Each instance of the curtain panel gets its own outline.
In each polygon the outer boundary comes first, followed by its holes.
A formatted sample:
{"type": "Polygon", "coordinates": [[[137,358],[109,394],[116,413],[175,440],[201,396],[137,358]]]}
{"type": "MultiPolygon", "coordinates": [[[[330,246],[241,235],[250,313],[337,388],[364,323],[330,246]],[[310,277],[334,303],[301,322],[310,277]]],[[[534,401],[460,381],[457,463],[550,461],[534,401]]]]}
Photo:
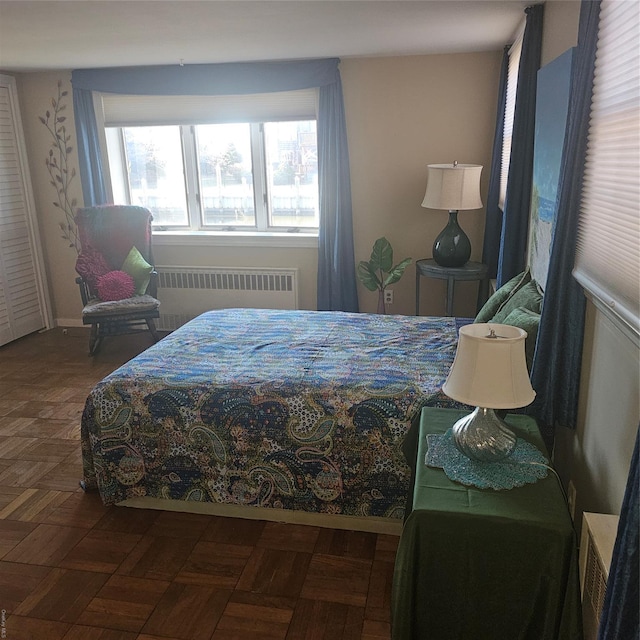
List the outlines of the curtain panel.
{"type": "Polygon", "coordinates": [[[358,311],[353,241],[349,162],[342,91],[337,58],[299,61],[129,67],[73,70],[72,81],[80,168],[85,206],[105,204],[107,196],[98,143],[99,139],[93,106],[92,92],[99,92],[135,95],[239,95],[313,88],[320,87],[320,100],[318,118],[318,147],[320,203],[320,226],[318,260],[318,310],[358,311]]]}
{"type": "Polygon", "coordinates": [[[564,147],[558,190],[558,212],[551,249],[547,282],[531,375],[532,385],[537,394],[533,404],[526,410],[538,419],[547,445],[552,447],[555,427],[559,425],[571,428],[576,428],[585,319],[586,301],[581,287],[572,276],[576,246],[583,177],[583,165],[586,152],[600,8],[600,0],[582,0],[578,40],[572,75],[564,147]]]}
{"type": "Polygon", "coordinates": [[[318,127],[318,147],[325,151],[319,158],[320,210],[317,287],[317,307],[319,311],[338,310],[355,312],[359,311],[356,283],[351,201],[350,172],[345,120],[340,77],[335,85],[320,87],[318,127]]]}
{"type": "Polygon", "coordinates": [[[526,19],[518,76],[512,138],[512,150],[509,168],[500,243],[500,252],[497,273],[497,285],[500,286],[525,269],[532,182],[537,76],[541,58],[542,33],[544,5],[535,5],[525,9],[526,19]]]}
{"type": "Polygon", "coordinates": [[[79,89],[73,88],[73,100],[80,171],[80,175],[85,206],[93,205],[106,204],[108,198],[103,171],[99,137],[96,121],[92,90],[79,89]]]}
{"type": "Polygon", "coordinates": [[[492,157],[486,207],[486,216],[482,260],[488,267],[489,278],[493,279],[497,277],[497,272],[499,255],[503,213],[499,206],[502,156],[508,72],[510,45],[504,47],[503,53],[498,95],[498,104],[495,129],[495,134],[492,151],[492,157]]]}
{"type": "Polygon", "coordinates": [[[619,520],[617,534],[612,557],[598,632],[598,640],[620,640],[626,638],[632,639],[640,637],[639,589],[640,581],[639,565],[640,551],[640,484],[639,449],[640,429],[637,434],[619,520]]]}

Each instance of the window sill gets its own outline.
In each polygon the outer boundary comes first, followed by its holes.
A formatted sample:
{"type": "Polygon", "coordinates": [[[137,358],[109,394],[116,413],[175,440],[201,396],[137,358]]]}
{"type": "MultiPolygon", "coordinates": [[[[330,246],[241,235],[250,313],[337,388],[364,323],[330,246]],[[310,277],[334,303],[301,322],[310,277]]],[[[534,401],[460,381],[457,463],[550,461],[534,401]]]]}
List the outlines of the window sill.
{"type": "Polygon", "coordinates": [[[198,232],[190,231],[165,231],[153,230],[153,245],[173,246],[178,245],[254,247],[281,248],[318,248],[318,235],[311,233],[296,233],[298,234],[271,232],[224,232],[202,231],[198,232]]]}

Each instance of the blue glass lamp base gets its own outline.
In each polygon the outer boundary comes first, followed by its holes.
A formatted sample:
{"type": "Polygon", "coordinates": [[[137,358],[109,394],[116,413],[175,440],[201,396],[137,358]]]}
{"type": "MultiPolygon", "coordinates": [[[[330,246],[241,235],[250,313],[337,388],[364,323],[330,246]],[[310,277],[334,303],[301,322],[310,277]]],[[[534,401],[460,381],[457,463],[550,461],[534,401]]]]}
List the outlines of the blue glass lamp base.
{"type": "Polygon", "coordinates": [[[470,241],[468,237],[458,224],[457,217],[457,211],[449,211],[449,220],[446,226],[437,237],[433,246],[433,257],[437,264],[444,267],[460,267],[467,263],[471,254],[471,248],[470,241]]]}

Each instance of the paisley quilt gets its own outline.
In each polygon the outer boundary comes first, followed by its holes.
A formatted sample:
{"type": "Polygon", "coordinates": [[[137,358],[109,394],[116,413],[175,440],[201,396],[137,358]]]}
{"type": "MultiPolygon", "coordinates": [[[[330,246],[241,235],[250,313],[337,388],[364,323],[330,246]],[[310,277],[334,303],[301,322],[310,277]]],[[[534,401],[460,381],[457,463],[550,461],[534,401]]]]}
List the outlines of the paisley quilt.
{"type": "Polygon", "coordinates": [[[440,391],[455,356],[458,326],[468,321],[444,318],[306,311],[230,309],[206,312],[169,335],[99,382],[86,400],[81,429],[85,487],[98,489],[106,505],[139,496],[233,504],[348,515],[402,518],[411,474],[400,448],[404,437],[421,406],[458,406],[440,391]]]}

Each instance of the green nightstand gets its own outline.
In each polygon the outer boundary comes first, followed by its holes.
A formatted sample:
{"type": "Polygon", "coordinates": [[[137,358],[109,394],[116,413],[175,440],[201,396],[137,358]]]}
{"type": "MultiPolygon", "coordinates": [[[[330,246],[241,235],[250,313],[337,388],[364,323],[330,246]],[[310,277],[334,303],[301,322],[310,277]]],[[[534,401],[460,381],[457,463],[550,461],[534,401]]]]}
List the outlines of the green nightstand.
{"type": "MultiPolygon", "coordinates": [[[[409,455],[408,462],[415,470],[412,495],[397,553],[392,594],[392,639],[397,640],[459,640],[463,639],[488,640],[527,638],[538,640],[579,640],[582,636],[576,538],[559,482],[553,473],[535,483],[505,491],[483,490],[452,482],[442,470],[424,465],[428,434],[442,434],[467,412],[448,409],[424,408],[417,426],[418,445],[415,458],[409,455]]],[[[544,444],[534,420],[528,416],[509,414],[506,420],[517,435],[544,451],[544,444]]],[[[409,433],[409,443],[417,434],[409,433]]]]}

